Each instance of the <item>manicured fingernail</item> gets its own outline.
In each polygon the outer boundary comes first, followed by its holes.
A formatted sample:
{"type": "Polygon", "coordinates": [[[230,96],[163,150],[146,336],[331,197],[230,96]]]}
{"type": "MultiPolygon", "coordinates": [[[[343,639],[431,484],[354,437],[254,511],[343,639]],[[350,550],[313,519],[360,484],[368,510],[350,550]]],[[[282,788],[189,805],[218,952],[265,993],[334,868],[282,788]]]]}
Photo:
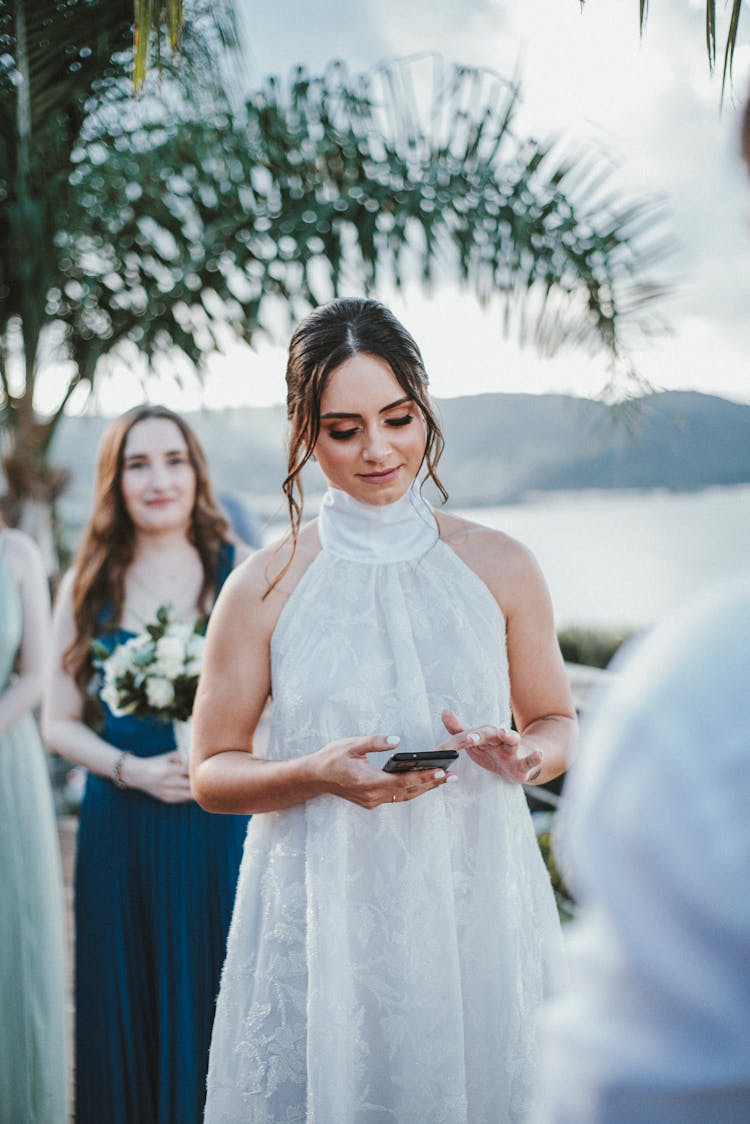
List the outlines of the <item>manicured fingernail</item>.
{"type": "Polygon", "coordinates": [[[460,778],[455,774],[448,774],[446,779],[446,783],[456,782],[460,778]]]}
{"type": "Polygon", "coordinates": [[[480,736],[476,733],[470,733],[468,736],[468,740],[474,744],[478,744],[480,741],[480,736]]]}
{"type": "Polygon", "coordinates": [[[386,743],[390,746],[397,746],[400,742],[400,737],[392,735],[386,737],[386,743]]]}
{"type": "Polygon", "coordinates": [[[439,780],[446,776],[445,771],[441,769],[437,769],[433,774],[433,779],[439,780]]]}

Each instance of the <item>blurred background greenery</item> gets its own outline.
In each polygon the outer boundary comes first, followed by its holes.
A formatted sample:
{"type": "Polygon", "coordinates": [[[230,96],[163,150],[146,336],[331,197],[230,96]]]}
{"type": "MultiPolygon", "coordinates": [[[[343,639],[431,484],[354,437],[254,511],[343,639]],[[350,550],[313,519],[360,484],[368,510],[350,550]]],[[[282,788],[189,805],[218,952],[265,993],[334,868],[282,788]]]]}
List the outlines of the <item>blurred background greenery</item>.
{"type": "MultiPolygon", "coordinates": [[[[209,354],[266,329],[269,306],[283,308],[288,324],[313,304],[343,290],[373,291],[385,276],[397,286],[414,273],[428,286],[437,272],[448,272],[483,300],[503,295],[508,323],[545,353],[566,345],[602,352],[617,378],[636,376],[622,337],[625,324],[651,330],[662,287],[654,275],[665,250],[662,207],[652,199],[625,197],[609,187],[610,169],[599,153],[522,135],[515,128],[519,86],[485,70],[431,58],[428,94],[416,60],[394,60],[364,74],[352,74],[339,61],[316,75],[297,67],[286,82],[269,77],[247,96],[242,87],[243,60],[231,5],[198,0],[187,6],[178,55],[157,49],[162,37],[137,26],[141,97],[133,97],[133,7],[123,0],[0,0],[0,400],[6,516],[38,538],[53,571],[58,533],[56,503],[67,481],[50,456],[52,439],[73,397],[90,388],[117,358],[123,378],[137,378],[141,363],[158,371],[201,372],[209,354]],[[142,72],[147,42],[157,56],[145,81],[142,72]]],[[[180,13],[157,5],[163,17],[177,36],[180,13]]]]}

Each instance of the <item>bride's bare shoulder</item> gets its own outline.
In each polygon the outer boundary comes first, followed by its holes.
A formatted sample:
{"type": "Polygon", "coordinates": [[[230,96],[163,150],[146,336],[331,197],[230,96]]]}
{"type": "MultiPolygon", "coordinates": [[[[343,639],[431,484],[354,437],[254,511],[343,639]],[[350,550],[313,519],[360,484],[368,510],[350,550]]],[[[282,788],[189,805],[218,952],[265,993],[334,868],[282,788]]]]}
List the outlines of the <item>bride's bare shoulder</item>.
{"type": "Polygon", "coordinates": [[[236,566],[225,584],[227,597],[236,598],[246,603],[250,601],[276,616],[317,554],[320,549],[314,522],[301,529],[294,549],[290,534],[254,552],[236,566]]]}
{"type": "Polygon", "coordinates": [[[492,588],[499,579],[517,580],[536,568],[536,563],[530,550],[519,541],[502,531],[491,528],[448,512],[439,512],[437,516],[441,539],[454,550],[464,563],[472,569],[492,588]]]}

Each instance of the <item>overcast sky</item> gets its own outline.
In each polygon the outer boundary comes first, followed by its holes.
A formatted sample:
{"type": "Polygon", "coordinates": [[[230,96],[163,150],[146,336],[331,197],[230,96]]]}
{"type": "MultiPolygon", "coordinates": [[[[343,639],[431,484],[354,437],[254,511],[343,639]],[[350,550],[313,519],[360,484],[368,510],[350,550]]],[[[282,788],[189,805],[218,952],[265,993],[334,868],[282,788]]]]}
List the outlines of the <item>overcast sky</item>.
{"type": "MultiPolygon", "coordinates": [[[[517,127],[541,137],[553,132],[604,150],[617,164],[620,185],[632,191],[664,194],[670,207],[672,232],[682,248],[668,265],[677,292],[666,309],[672,333],[638,351],[638,367],[655,387],[697,389],[750,402],[750,180],[737,155],[741,99],[750,86],[750,15],[744,11],[735,63],[735,94],[719,110],[720,76],[709,77],[704,40],[704,0],[652,0],[645,38],[638,35],[638,0],[588,0],[582,13],[577,0],[347,0],[284,0],[241,0],[249,46],[249,86],[271,72],[286,75],[297,62],[319,70],[333,57],[343,58],[351,70],[365,69],[387,58],[435,49],[446,61],[488,66],[510,77],[520,67],[524,99],[517,127]]],[[[602,390],[605,364],[571,352],[546,360],[502,337],[500,306],[481,311],[474,299],[445,282],[429,296],[415,289],[403,295],[381,293],[416,337],[427,360],[434,395],[447,396],[493,390],[588,394],[602,390]]],[[[202,398],[207,405],[264,404],[283,400],[284,347],[282,342],[239,351],[215,363],[202,398]]],[[[165,395],[182,409],[197,404],[196,395],[165,395]]],[[[98,397],[103,408],[129,404],[103,390],[98,397]]]]}

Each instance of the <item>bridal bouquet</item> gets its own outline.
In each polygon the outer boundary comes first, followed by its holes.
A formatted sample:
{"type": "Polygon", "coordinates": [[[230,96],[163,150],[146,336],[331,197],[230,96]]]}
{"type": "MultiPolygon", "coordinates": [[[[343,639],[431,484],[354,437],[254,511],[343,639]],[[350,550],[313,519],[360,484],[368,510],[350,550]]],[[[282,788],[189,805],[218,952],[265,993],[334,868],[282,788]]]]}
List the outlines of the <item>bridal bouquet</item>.
{"type": "Polygon", "coordinates": [[[185,722],[190,719],[202,663],[205,641],[205,619],[193,624],[170,621],[167,608],[162,606],[157,611],[155,623],[147,626],[146,631],[118,645],[111,651],[99,641],[92,641],[94,661],[103,673],[102,699],[115,716],[150,717],[163,722],[185,722]]]}

